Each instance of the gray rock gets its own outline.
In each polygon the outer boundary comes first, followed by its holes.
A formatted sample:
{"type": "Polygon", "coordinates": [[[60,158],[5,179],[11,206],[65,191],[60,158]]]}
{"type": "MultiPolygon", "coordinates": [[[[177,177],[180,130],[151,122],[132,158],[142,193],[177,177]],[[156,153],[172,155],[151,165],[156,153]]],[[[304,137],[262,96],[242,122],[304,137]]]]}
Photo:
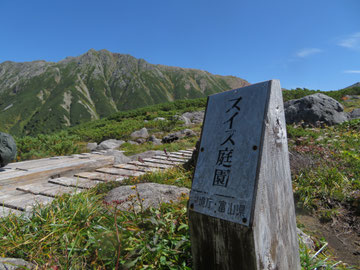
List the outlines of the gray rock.
{"type": "Polygon", "coordinates": [[[132,139],[141,138],[145,138],[145,139],[149,137],[148,131],[145,127],[137,131],[135,131],[130,135],[132,139]]]}
{"type": "Polygon", "coordinates": [[[184,129],[186,130],[182,130],[175,133],[168,134],[168,135],[163,137],[162,139],[162,143],[170,143],[174,141],[178,140],[185,137],[192,137],[198,135],[195,132],[189,129],[184,129]]]}
{"type": "Polygon", "coordinates": [[[17,150],[16,144],[12,136],[8,134],[0,132],[0,167],[3,167],[12,161],[16,158],[17,150]]]}
{"type": "Polygon", "coordinates": [[[140,203],[136,192],[138,192],[143,209],[151,207],[158,207],[162,203],[176,202],[175,201],[188,196],[189,192],[189,189],[183,187],[181,188],[176,186],[159,184],[155,183],[144,183],[140,184],[137,184],[135,189],[134,186],[122,186],[114,189],[109,192],[105,198],[105,201],[109,203],[116,201],[119,203],[118,208],[124,210],[129,210],[133,208],[138,213],[141,209],[140,203]],[[132,199],[128,199],[130,195],[135,195],[132,199]]]}
{"type": "Polygon", "coordinates": [[[183,121],[185,126],[190,126],[192,124],[190,119],[182,115],[180,116],[176,115],[178,116],[174,116],[177,117],[175,118],[181,121],[183,121]]]}
{"type": "Polygon", "coordinates": [[[195,112],[187,112],[182,115],[184,117],[190,120],[192,124],[193,123],[195,124],[202,123],[204,119],[204,113],[205,115],[204,111],[199,111],[195,112]]]}
{"type": "Polygon", "coordinates": [[[315,244],[314,242],[309,235],[305,234],[301,229],[297,228],[297,232],[298,236],[300,239],[300,241],[302,241],[308,249],[314,250],[315,248],[315,244]]]}
{"type": "Polygon", "coordinates": [[[131,161],[131,159],[124,155],[122,151],[114,150],[109,150],[105,152],[104,155],[109,156],[114,156],[114,164],[120,164],[127,163],[131,161]]]}
{"type": "Polygon", "coordinates": [[[344,111],[343,106],[339,102],[334,99],[330,97],[320,93],[316,93],[302,98],[301,99],[291,100],[284,103],[286,122],[288,124],[299,123],[304,122],[304,124],[310,124],[316,126],[320,124],[333,125],[341,123],[348,120],[348,115],[344,111]]]}
{"type": "Polygon", "coordinates": [[[96,150],[108,150],[115,149],[121,146],[124,142],[125,141],[113,139],[109,139],[102,142],[96,147],[96,150]]]}
{"type": "Polygon", "coordinates": [[[185,137],[193,137],[198,135],[192,130],[190,129],[185,129],[183,130],[182,130],[178,132],[177,132],[180,136],[185,137]]]}
{"type": "Polygon", "coordinates": [[[360,119],[360,108],[357,108],[355,109],[349,113],[350,120],[351,119],[360,119]]]}
{"type": "Polygon", "coordinates": [[[98,145],[97,143],[88,143],[87,145],[87,149],[90,151],[95,151],[98,145]]]}
{"type": "Polygon", "coordinates": [[[136,143],[141,144],[145,143],[146,141],[146,139],[144,138],[137,138],[135,141],[136,143]]]}
{"type": "Polygon", "coordinates": [[[156,137],[155,135],[151,135],[148,140],[149,141],[153,143],[155,145],[160,145],[162,144],[160,139],[156,138],[156,137]]]}
{"type": "Polygon", "coordinates": [[[149,151],[148,151],[141,153],[130,156],[129,157],[130,159],[134,161],[135,160],[139,160],[139,158],[142,159],[146,158],[150,158],[155,155],[159,155],[165,153],[162,151],[151,150],[149,151]]]}
{"type": "Polygon", "coordinates": [[[27,269],[35,269],[36,267],[35,265],[26,261],[22,259],[12,258],[0,258],[0,270],[8,270],[27,269]]]}

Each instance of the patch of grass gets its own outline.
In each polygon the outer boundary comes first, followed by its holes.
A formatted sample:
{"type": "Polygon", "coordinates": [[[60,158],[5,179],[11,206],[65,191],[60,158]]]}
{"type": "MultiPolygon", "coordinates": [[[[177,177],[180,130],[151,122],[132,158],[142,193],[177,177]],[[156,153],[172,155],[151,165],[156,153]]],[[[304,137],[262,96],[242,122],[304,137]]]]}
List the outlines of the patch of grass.
{"type": "MultiPolygon", "coordinates": [[[[132,210],[126,211],[118,209],[123,201],[114,201],[110,203],[104,203],[103,199],[106,193],[113,188],[122,185],[129,184],[133,185],[142,182],[152,182],[190,187],[192,171],[186,171],[180,167],[176,167],[161,173],[149,174],[136,178],[130,178],[123,182],[110,182],[102,184],[91,190],[72,196],[65,195],[53,201],[51,205],[41,209],[37,207],[32,217],[23,217],[9,216],[0,220],[0,255],[6,257],[13,257],[22,258],[39,265],[39,269],[180,269],[187,270],[192,269],[191,244],[188,225],[186,199],[172,204],[163,204],[158,208],[152,208],[138,212],[132,210]]],[[[315,250],[309,250],[301,242],[300,247],[301,266],[303,270],[318,269],[338,269],[353,269],[339,262],[332,261],[326,249],[320,247],[315,250]]],[[[142,203],[137,196],[128,199],[136,203],[142,203]]]]}
{"type": "Polygon", "coordinates": [[[25,160],[42,158],[54,156],[58,156],[69,155],[77,153],[86,152],[86,148],[85,143],[80,142],[80,137],[74,135],[70,135],[65,131],[59,133],[51,135],[40,135],[33,137],[28,136],[20,138],[15,138],[17,147],[17,161],[21,161],[25,160]]]}
{"type": "Polygon", "coordinates": [[[321,246],[315,250],[308,249],[304,243],[300,239],[300,257],[301,269],[306,270],[314,270],[318,269],[325,270],[330,270],[334,269],[343,270],[355,270],[356,268],[348,265],[340,261],[336,261],[332,259],[330,254],[327,249],[327,243],[321,243],[320,241],[321,246]]]}
{"type": "Polygon", "coordinates": [[[0,255],[4,257],[13,257],[22,258],[37,264],[43,269],[191,269],[191,259],[186,210],[186,200],[175,204],[162,204],[159,209],[149,209],[139,213],[132,211],[119,211],[118,206],[122,202],[102,203],[103,195],[96,195],[93,190],[72,196],[62,196],[47,207],[37,209],[31,217],[23,217],[9,216],[0,220],[0,255]]]}

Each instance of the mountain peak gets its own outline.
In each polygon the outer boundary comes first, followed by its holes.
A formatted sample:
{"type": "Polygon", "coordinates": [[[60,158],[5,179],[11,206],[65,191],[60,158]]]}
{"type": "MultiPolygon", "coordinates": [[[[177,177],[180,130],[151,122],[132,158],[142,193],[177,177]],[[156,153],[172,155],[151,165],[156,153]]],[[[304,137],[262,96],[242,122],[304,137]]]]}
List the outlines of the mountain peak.
{"type": "Polygon", "coordinates": [[[45,133],[54,131],[86,121],[108,116],[115,112],[175,100],[205,97],[212,94],[248,85],[248,81],[232,76],[220,76],[199,70],[164,66],[151,64],[143,59],[139,59],[127,54],[113,53],[105,49],[98,51],[91,49],[84,54],[74,57],[68,57],[57,63],[49,63],[44,61],[29,63],[6,63],[0,64],[0,127],[5,131],[10,132],[15,135],[45,133]]]}
{"type": "Polygon", "coordinates": [[[345,88],[344,89],[356,87],[360,87],[360,82],[358,82],[345,88]]]}

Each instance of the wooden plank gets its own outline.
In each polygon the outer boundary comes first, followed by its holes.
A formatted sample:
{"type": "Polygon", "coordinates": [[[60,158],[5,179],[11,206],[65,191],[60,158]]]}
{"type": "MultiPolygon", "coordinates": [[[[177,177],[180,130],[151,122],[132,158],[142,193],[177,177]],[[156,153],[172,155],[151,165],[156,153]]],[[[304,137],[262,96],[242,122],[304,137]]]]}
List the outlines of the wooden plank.
{"type": "Polygon", "coordinates": [[[148,158],[142,160],[146,161],[144,162],[154,163],[167,165],[171,165],[174,166],[182,163],[183,162],[171,161],[166,160],[162,159],[148,158]]]}
{"type": "Polygon", "coordinates": [[[0,185],[4,188],[10,188],[14,185],[25,184],[29,184],[36,181],[41,180],[47,179],[53,176],[63,176],[72,175],[77,172],[85,171],[89,171],[94,169],[108,165],[112,165],[114,158],[111,156],[97,156],[97,158],[86,159],[82,159],[74,157],[70,160],[69,158],[61,160],[61,162],[55,160],[55,163],[50,163],[49,164],[47,160],[44,167],[41,162],[38,163],[38,167],[30,169],[26,171],[13,172],[5,174],[1,174],[0,179],[0,185]]]}
{"type": "Polygon", "coordinates": [[[78,193],[82,190],[72,187],[68,187],[50,183],[49,182],[45,182],[43,183],[39,183],[20,186],[20,187],[16,188],[17,190],[37,195],[41,195],[45,196],[54,197],[60,196],[64,194],[73,194],[78,193]]]}
{"type": "Polygon", "coordinates": [[[150,172],[159,171],[159,168],[150,168],[142,166],[135,165],[131,164],[118,164],[113,166],[113,167],[123,169],[134,171],[146,172],[150,172]]]}
{"type": "Polygon", "coordinates": [[[74,177],[86,178],[86,179],[103,181],[106,182],[111,181],[115,181],[118,177],[119,176],[98,172],[81,172],[75,174],[74,177]]]}
{"type": "Polygon", "coordinates": [[[188,159],[192,157],[192,154],[187,154],[179,152],[172,152],[169,154],[175,157],[179,157],[188,159]]]}
{"type": "Polygon", "coordinates": [[[177,151],[179,152],[187,154],[191,154],[194,152],[191,150],[181,150],[177,151]]]}
{"type": "Polygon", "coordinates": [[[24,214],[24,212],[10,208],[6,207],[0,206],[0,218],[2,218],[12,214],[12,215],[16,215],[19,216],[23,214],[24,214]]]}
{"type": "Polygon", "coordinates": [[[54,198],[49,197],[40,195],[35,195],[27,193],[23,193],[23,195],[21,196],[16,196],[8,198],[2,203],[3,206],[23,211],[27,211],[31,210],[34,206],[40,205],[45,205],[49,203],[51,203],[54,198]]]}
{"type": "Polygon", "coordinates": [[[170,165],[160,164],[156,163],[146,162],[132,161],[127,164],[137,165],[135,166],[140,166],[148,168],[154,168],[162,170],[167,169],[173,167],[170,165]]]}
{"type": "Polygon", "coordinates": [[[186,162],[189,158],[189,157],[181,155],[171,154],[160,154],[162,155],[158,155],[156,156],[167,157],[177,159],[179,159],[183,161],[184,162],[186,162]]]}
{"type": "Polygon", "coordinates": [[[84,179],[82,178],[77,178],[63,177],[59,177],[61,178],[50,179],[49,182],[50,183],[66,186],[71,187],[75,187],[85,189],[89,189],[95,186],[100,183],[102,181],[84,179]]]}
{"type": "Polygon", "coordinates": [[[114,175],[118,175],[130,177],[136,177],[145,174],[145,172],[134,171],[130,171],[125,169],[121,169],[110,167],[112,168],[105,167],[103,168],[96,169],[97,172],[100,172],[109,174],[114,175]]]}
{"type": "Polygon", "coordinates": [[[9,198],[14,198],[12,197],[20,196],[24,195],[24,193],[20,191],[18,191],[14,189],[10,190],[0,190],[0,207],[4,201],[9,198]]]}
{"type": "Polygon", "coordinates": [[[165,160],[170,161],[182,163],[184,163],[186,160],[182,158],[175,157],[168,155],[156,155],[158,156],[154,156],[151,158],[156,159],[165,160]]]}

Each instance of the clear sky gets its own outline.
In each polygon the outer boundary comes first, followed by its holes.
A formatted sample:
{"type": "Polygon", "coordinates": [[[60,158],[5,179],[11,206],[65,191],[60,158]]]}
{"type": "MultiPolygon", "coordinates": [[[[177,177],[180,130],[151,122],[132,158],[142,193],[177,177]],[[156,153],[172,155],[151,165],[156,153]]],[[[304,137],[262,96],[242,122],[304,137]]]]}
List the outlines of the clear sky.
{"type": "Polygon", "coordinates": [[[360,0],[190,0],[51,0],[0,0],[0,62],[9,60],[18,62],[35,60],[58,61],[68,56],[77,56],[93,48],[97,50],[104,49],[119,53],[129,54],[146,60],[150,63],[201,69],[220,75],[235,75],[254,83],[270,79],[280,79],[283,88],[305,87],[311,89],[334,90],[346,87],[360,80],[360,0]]]}

